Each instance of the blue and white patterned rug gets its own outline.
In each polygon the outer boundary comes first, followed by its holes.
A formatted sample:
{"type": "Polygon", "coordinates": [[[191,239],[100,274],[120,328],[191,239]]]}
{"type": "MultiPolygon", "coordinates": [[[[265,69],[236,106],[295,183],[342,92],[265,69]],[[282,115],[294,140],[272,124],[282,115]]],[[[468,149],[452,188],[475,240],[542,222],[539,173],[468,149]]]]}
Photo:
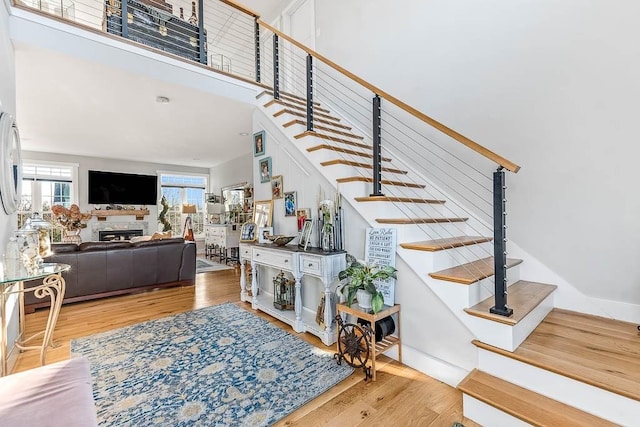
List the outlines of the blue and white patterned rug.
{"type": "Polygon", "coordinates": [[[333,359],[334,349],[321,350],[231,303],[226,303],[74,340],[71,344],[71,357],[86,356],[90,362],[99,426],[262,426],[271,425],[349,376],[354,370],[344,364],[338,365],[333,359]]]}

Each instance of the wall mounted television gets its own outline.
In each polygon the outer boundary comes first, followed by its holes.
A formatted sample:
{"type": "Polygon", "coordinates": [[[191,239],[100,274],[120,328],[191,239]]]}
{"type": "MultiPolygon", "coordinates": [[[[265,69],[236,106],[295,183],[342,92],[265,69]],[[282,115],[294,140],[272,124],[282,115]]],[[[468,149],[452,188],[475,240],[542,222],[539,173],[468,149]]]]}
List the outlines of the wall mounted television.
{"type": "Polygon", "coordinates": [[[98,205],[110,204],[129,205],[157,205],[157,176],[89,170],[88,173],[88,203],[98,205]]]}

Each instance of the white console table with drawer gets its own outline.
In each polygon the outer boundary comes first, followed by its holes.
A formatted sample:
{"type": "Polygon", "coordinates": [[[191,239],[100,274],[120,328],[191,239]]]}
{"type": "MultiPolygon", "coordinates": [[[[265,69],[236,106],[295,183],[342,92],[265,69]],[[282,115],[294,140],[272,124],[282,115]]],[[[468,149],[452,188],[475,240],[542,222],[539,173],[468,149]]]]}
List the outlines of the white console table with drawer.
{"type": "Polygon", "coordinates": [[[240,243],[241,283],[241,301],[247,301],[251,299],[252,308],[262,311],[290,325],[297,332],[309,332],[319,337],[325,345],[332,345],[336,340],[336,330],[334,326],[334,314],[331,306],[332,284],[340,271],[346,268],[346,259],[345,252],[337,252],[327,253],[314,248],[303,251],[294,246],[278,246],[266,244],[240,243]],[[260,271],[261,267],[270,267],[291,273],[295,282],[295,311],[279,310],[273,306],[273,291],[271,281],[260,280],[260,271]],[[315,306],[309,307],[303,306],[304,285],[303,280],[305,276],[318,278],[322,283],[325,295],[324,326],[322,327],[316,323],[316,311],[319,299],[315,300],[315,306]],[[247,261],[251,262],[252,272],[251,297],[246,293],[246,280],[245,265],[247,261]]]}
{"type": "Polygon", "coordinates": [[[229,260],[231,260],[235,257],[229,255],[230,250],[238,247],[240,232],[239,226],[235,225],[211,224],[205,224],[205,240],[206,254],[219,257],[221,263],[225,263],[229,260]],[[217,249],[217,254],[212,250],[217,249]]]}

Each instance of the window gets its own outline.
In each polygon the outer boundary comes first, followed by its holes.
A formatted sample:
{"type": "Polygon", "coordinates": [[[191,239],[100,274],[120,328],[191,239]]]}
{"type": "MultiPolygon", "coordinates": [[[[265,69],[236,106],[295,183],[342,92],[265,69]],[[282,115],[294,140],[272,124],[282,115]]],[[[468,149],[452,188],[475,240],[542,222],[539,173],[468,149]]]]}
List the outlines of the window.
{"type": "MultiPolygon", "coordinates": [[[[77,175],[78,165],[61,163],[23,161],[23,175],[21,201],[18,211],[18,228],[22,227],[25,221],[35,212],[40,212],[43,219],[52,222],[51,206],[58,204],[68,207],[72,204],[77,202],[77,175]]],[[[52,241],[61,241],[61,230],[52,228],[52,241]]]]}
{"type": "Polygon", "coordinates": [[[197,235],[203,233],[204,229],[204,220],[205,216],[204,207],[204,197],[208,184],[208,177],[205,175],[191,175],[167,172],[160,172],[161,196],[165,197],[168,203],[169,207],[166,217],[170,224],[174,236],[182,236],[184,233],[184,224],[187,216],[182,214],[182,206],[185,204],[192,204],[196,206],[197,214],[190,214],[192,221],[193,232],[197,235]]]}

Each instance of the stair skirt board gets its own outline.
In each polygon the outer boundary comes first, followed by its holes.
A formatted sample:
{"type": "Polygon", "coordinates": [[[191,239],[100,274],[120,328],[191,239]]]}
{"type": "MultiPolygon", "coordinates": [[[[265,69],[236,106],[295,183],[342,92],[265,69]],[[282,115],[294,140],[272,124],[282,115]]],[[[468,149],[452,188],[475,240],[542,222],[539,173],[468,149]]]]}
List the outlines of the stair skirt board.
{"type": "Polygon", "coordinates": [[[514,325],[507,324],[484,318],[469,315],[467,324],[470,328],[478,340],[493,346],[512,352],[527,338],[553,308],[554,304],[554,294],[551,293],[521,320],[514,325]]]}
{"type": "Polygon", "coordinates": [[[513,359],[479,347],[478,356],[478,369],[492,375],[533,391],[537,393],[624,426],[638,425],[640,418],[640,402],[559,374],[513,359]]]}
{"type": "Polygon", "coordinates": [[[530,427],[531,425],[492,406],[473,397],[463,393],[463,416],[483,426],[490,427],[530,427]]]}

